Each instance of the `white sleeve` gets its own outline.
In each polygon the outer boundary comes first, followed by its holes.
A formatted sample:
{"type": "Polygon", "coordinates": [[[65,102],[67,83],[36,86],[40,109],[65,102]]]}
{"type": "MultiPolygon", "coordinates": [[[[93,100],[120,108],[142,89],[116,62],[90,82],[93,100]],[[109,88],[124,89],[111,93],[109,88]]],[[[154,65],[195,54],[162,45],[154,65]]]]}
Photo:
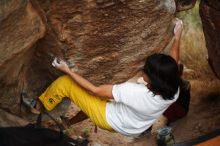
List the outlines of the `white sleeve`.
{"type": "Polygon", "coordinates": [[[120,88],[120,84],[117,84],[113,85],[112,93],[113,97],[116,102],[121,102],[120,90],[117,88],[120,88]]]}

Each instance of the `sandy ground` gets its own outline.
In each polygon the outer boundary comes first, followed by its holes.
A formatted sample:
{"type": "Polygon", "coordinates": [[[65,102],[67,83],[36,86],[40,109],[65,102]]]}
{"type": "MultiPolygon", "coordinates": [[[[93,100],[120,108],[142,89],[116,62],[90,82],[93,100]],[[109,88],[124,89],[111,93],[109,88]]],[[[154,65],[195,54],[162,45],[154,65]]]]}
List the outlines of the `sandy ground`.
{"type": "MultiPolygon", "coordinates": [[[[212,80],[206,80],[208,81],[203,80],[199,81],[200,80],[192,80],[190,81],[192,89],[191,90],[191,94],[190,109],[188,115],[184,118],[170,125],[173,127],[173,134],[177,143],[186,140],[194,138],[220,128],[220,113],[219,115],[220,107],[220,81],[216,79],[212,80]]],[[[149,134],[141,138],[136,139],[128,137],[123,136],[117,133],[113,133],[99,129],[98,129],[97,133],[94,131],[95,127],[90,120],[85,120],[84,122],[74,125],[69,129],[68,128],[67,132],[71,137],[75,138],[79,136],[88,138],[90,142],[89,145],[100,146],[105,146],[109,145],[120,146],[143,146],[141,145],[150,146],[156,146],[156,142],[155,137],[149,134]]],[[[72,107],[67,114],[71,115],[77,112],[75,107],[72,107]]]]}

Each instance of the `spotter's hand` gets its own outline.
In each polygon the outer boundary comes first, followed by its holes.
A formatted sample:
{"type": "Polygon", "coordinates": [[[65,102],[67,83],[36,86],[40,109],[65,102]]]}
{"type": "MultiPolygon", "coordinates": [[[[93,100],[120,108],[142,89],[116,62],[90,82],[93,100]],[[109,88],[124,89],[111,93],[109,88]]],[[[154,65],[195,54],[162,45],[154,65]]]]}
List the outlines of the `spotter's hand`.
{"type": "Polygon", "coordinates": [[[52,67],[53,66],[57,69],[65,73],[67,73],[71,70],[70,69],[65,61],[62,60],[58,62],[58,60],[59,59],[55,58],[52,63],[52,67]]]}

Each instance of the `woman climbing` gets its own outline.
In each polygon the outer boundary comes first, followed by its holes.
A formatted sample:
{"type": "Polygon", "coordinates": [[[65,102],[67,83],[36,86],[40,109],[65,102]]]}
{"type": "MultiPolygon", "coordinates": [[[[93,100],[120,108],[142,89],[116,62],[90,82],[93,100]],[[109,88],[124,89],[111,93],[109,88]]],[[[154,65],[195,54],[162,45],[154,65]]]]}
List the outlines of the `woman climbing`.
{"type": "MultiPolygon", "coordinates": [[[[149,84],[146,85],[127,82],[119,84],[96,86],[70,69],[64,61],[58,62],[56,58],[52,64],[55,68],[65,73],[66,75],[60,77],[53,82],[43,93],[39,98],[38,102],[26,102],[28,101],[24,96],[23,100],[35,113],[39,111],[39,104],[42,104],[44,108],[49,111],[55,108],[57,104],[61,102],[64,97],[69,97],[71,101],[79,107],[91,120],[93,122],[99,127],[111,131],[115,131],[127,136],[138,136],[143,132],[150,128],[155,121],[169,106],[177,100],[179,93],[180,77],[177,64],[179,60],[179,46],[182,29],[182,24],[181,20],[177,20],[174,30],[174,42],[171,49],[170,55],[160,54],[153,54],[147,58],[143,70],[143,80],[149,84]]],[[[65,121],[71,124],[71,119],[70,121],[65,121]]]]}

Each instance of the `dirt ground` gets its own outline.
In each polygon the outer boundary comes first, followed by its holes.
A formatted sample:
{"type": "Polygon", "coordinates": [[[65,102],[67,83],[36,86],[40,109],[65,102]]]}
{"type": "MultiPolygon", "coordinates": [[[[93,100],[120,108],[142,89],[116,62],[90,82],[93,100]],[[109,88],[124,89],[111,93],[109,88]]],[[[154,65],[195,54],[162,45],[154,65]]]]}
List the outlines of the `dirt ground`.
{"type": "MultiPolygon", "coordinates": [[[[220,113],[219,115],[220,107],[220,81],[216,79],[209,79],[205,80],[190,80],[191,86],[191,96],[190,107],[188,115],[182,119],[170,125],[173,127],[173,134],[175,138],[176,142],[180,142],[194,138],[220,128],[220,113]]],[[[99,129],[96,134],[95,130],[95,126],[89,120],[85,120],[84,122],[74,125],[66,131],[70,136],[74,138],[79,137],[84,137],[88,138],[90,142],[89,144],[93,146],[105,146],[109,145],[120,146],[143,146],[141,145],[150,146],[156,146],[155,136],[149,134],[141,138],[136,139],[128,137],[123,136],[117,133],[113,133],[99,129]]],[[[76,113],[76,108],[72,107],[69,111],[70,116],[73,112],[76,113]]]]}

